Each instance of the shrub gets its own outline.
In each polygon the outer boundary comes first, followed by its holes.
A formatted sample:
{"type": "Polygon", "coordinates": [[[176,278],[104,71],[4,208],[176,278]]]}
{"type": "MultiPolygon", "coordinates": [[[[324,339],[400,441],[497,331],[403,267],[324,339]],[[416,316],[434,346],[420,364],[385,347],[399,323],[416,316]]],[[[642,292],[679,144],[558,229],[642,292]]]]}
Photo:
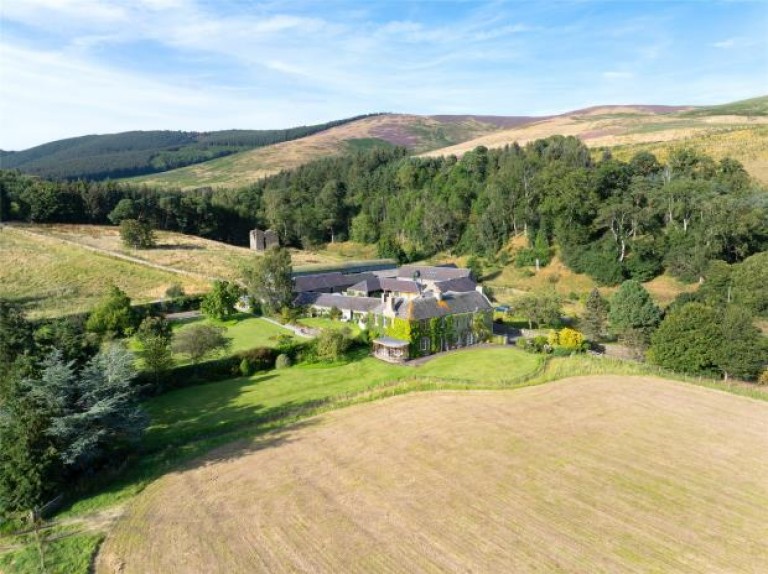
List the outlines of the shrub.
{"type": "Polygon", "coordinates": [[[289,356],[285,354],[281,354],[277,356],[275,363],[275,369],[281,369],[286,368],[291,366],[291,360],[289,356]]]}
{"type": "Polygon", "coordinates": [[[122,335],[130,333],[136,325],[136,315],[131,307],[131,301],[125,292],[113,285],[109,289],[106,295],[94,309],[87,321],[86,330],[103,335],[122,335]]]}
{"type": "Polygon", "coordinates": [[[231,339],[225,336],[225,329],[217,326],[204,324],[202,325],[194,325],[180,330],[174,335],[173,350],[178,353],[187,355],[193,363],[197,363],[207,355],[219,352],[228,348],[231,343],[231,339]]]}
{"type": "Polygon", "coordinates": [[[165,297],[169,299],[177,299],[186,296],[183,286],[179,283],[174,283],[168,287],[165,292],[165,297]]]}
{"type": "Polygon", "coordinates": [[[329,318],[333,320],[339,320],[342,318],[342,314],[341,310],[334,306],[330,308],[329,314],[329,318]]]}
{"type": "Polygon", "coordinates": [[[585,339],[583,334],[576,330],[567,327],[562,329],[558,333],[558,342],[559,346],[572,351],[579,351],[584,350],[585,339]]]}
{"type": "Polygon", "coordinates": [[[251,375],[253,371],[250,363],[247,358],[243,358],[240,363],[239,368],[240,372],[243,377],[247,377],[251,375]]]}
{"type": "Polygon", "coordinates": [[[126,246],[141,249],[147,249],[155,246],[156,240],[154,233],[149,223],[140,221],[133,219],[123,219],[120,224],[120,235],[123,242],[126,246]]]}

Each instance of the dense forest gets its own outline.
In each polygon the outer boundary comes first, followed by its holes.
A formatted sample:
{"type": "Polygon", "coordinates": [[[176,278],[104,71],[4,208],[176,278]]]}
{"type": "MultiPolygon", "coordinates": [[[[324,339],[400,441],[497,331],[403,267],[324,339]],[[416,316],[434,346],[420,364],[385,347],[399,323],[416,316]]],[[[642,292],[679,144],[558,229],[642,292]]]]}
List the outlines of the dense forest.
{"type": "Polygon", "coordinates": [[[18,169],[25,173],[59,180],[121,178],[165,171],[205,161],[238,152],[301,138],[369,116],[363,115],[316,125],[273,130],[230,130],[210,132],[158,131],[134,131],[115,134],[85,136],[55,141],[18,152],[0,151],[0,167],[7,169],[18,169]]]}
{"type": "Polygon", "coordinates": [[[144,219],[157,228],[179,231],[243,245],[252,226],[276,228],[284,244],[307,247],[344,239],[378,244],[381,255],[412,261],[444,250],[494,258],[513,234],[528,234],[532,251],[544,260],[556,244],[565,263],[575,271],[587,273],[603,284],[617,284],[626,279],[648,280],[665,270],[687,281],[699,280],[712,260],[735,263],[768,248],[768,195],[734,159],[716,161],[689,149],[674,150],[665,166],[647,152],[639,153],[628,162],[617,161],[607,153],[596,162],[577,138],[556,136],[521,146],[492,150],[478,148],[462,157],[411,158],[403,148],[373,149],[341,157],[324,159],[266,179],[246,188],[187,192],[160,190],[106,182],[50,182],[6,171],[0,179],[0,204],[4,218],[40,222],[116,223],[125,218],[144,219]]]}

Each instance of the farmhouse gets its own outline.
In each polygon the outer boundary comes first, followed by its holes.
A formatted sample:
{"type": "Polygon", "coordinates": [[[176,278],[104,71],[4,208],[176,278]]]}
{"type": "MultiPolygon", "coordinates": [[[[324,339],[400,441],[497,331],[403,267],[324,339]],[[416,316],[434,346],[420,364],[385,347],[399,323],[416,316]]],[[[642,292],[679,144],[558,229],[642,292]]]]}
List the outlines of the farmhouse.
{"type": "Polygon", "coordinates": [[[342,320],[354,322],[364,329],[373,329],[382,335],[373,341],[374,355],[382,359],[397,362],[442,351],[475,344],[485,339],[491,331],[492,307],[479,286],[472,280],[469,270],[452,267],[405,266],[399,269],[363,274],[346,275],[338,272],[296,277],[294,283],[297,305],[308,307],[311,314],[327,315],[334,309],[341,313],[342,320]]]}

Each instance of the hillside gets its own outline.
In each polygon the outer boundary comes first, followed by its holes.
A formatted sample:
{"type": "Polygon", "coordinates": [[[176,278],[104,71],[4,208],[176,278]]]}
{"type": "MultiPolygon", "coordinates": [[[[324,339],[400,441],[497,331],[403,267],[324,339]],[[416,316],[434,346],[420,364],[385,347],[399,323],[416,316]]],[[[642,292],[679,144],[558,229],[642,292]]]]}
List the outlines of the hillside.
{"type": "Polygon", "coordinates": [[[646,149],[665,155],[669,146],[684,145],[696,147],[718,158],[729,155],[742,162],[754,177],[768,183],[768,96],[719,106],[693,109],[689,108],[654,106],[606,106],[583,109],[488,134],[456,145],[426,152],[425,156],[460,155],[478,146],[496,148],[515,143],[522,145],[530,141],[558,134],[578,137],[591,148],[646,149]]]}
{"type": "Polygon", "coordinates": [[[151,185],[187,188],[210,186],[241,186],[286,169],[291,169],[320,158],[375,146],[404,146],[416,153],[444,147],[492,133],[512,125],[523,125],[539,118],[483,116],[425,116],[392,114],[364,118],[303,138],[253,150],[158,174],[134,178],[129,181],[151,185]]]}
{"type": "Polygon", "coordinates": [[[157,172],[193,164],[245,150],[266,146],[303,137],[359,119],[361,116],[316,125],[274,130],[231,130],[208,132],[158,131],[137,131],[100,135],[88,135],[51,142],[21,151],[0,151],[0,168],[5,169],[16,169],[29,174],[58,179],[75,179],[80,178],[96,180],[157,172]]]}
{"type": "MultiPolygon", "coordinates": [[[[160,299],[171,284],[180,282],[188,293],[206,291],[212,279],[238,280],[241,266],[259,255],[248,249],[189,235],[157,230],[157,248],[145,250],[125,247],[119,238],[119,229],[114,226],[58,224],[50,225],[28,225],[15,224],[4,226],[0,232],[0,297],[19,302],[33,316],[53,316],[89,310],[110,284],[120,285],[137,303],[160,299]]],[[[320,252],[291,249],[292,263],[297,270],[319,268],[371,259],[375,250],[350,243],[337,243],[320,252]]]]}

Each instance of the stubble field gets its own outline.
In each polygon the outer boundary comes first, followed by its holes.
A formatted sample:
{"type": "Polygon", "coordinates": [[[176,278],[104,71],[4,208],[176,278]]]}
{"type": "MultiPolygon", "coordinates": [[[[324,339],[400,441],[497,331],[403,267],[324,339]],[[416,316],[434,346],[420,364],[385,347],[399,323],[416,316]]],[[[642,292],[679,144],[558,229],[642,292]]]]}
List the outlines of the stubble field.
{"type": "Polygon", "coordinates": [[[161,478],[134,501],[104,543],[97,560],[96,572],[402,572],[471,571],[558,572],[759,572],[768,551],[768,404],[741,397],[651,377],[591,376],[505,392],[447,392],[410,395],[354,407],[315,418],[277,434],[219,449],[187,468],[161,478]]]}

